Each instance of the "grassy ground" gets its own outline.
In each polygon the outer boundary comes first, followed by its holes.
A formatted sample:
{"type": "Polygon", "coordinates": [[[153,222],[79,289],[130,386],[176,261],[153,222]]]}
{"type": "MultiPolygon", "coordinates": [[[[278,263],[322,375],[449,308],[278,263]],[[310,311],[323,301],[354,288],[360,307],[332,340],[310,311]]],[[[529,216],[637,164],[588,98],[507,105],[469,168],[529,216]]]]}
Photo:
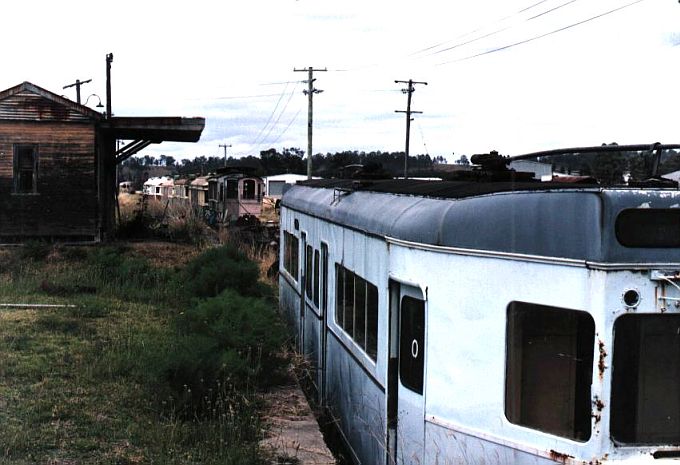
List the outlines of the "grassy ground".
{"type": "MultiPolygon", "coordinates": [[[[189,313],[192,306],[181,293],[181,284],[176,278],[183,266],[200,252],[193,246],[142,243],[130,248],[51,248],[37,243],[24,248],[0,250],[0,304],[62,304],[76,307],[48,308],[0,308],[0,464],[210,464],[263,463],[264,459],[256,444],[261,432],[255,393],[259,386],[256,376],[245,375],[238,382],[225,381],[224,374],[212,374],[210,379],[194,379],[200,386],[189,383],[178,387],[169,373],[182,373],[173,363],[183,356],[192,368],[205,362],[186,340],[190,336],[177,330],[177,316],[189,313]],[[205,387],[199,399],[190,390],[205,387]]],[[[230,351],[231,357],[245,356],[243,347],[230,351]]]]}

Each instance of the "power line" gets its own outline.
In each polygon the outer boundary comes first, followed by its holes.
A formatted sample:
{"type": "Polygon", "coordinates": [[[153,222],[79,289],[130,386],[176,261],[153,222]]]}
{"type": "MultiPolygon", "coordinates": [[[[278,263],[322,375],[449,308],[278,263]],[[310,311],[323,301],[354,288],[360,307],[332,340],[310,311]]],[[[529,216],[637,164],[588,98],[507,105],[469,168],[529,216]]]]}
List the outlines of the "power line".
{"type": "Polygon", "coordinates": [[[260,146],[264,144],[274,128],[276,127],[282,116],[285,112],[295,93],[298,87],[296,83],[296,85],[291,92],[283,108],[272,125],[270,127],[266,135],[262,139],[259,143],[260,146]]]}
{"type": "Polygon", "coordinates": [[[278,99],[274,108],[270,114],[265,124],[260,130],[255,138],[256,142],[254,143],[257,144],[260,142],[260,137],[266,129],[270,123],[273,117],[277,110],[280,103],[284,96],[289,84],[286,84],[278,99]]]}
{"type": "MultiPolygon", "coordinates": [[[[434,45],[425,48],[411,54],[413,56],[429,51],[451,42],[454,40],[461,39],[482,30],[485,26],[480,26],[451,40],[444,41],[434,45]]],[[[550,0],[541,0],[533,4],[523,8],[512,14],[499,19],[488,24],[498,24],[519,15],[536,7],[550,0]]],[[[508,29],[513,26],[509,26],[483,36],[478,39],[474,39],[470,41],[470,43],[508,29]]],[[[450,48],[456,48],[469,42],[455,45],[450,48]]],[[[427,57],[435,53],[426,54],[427,57]]],[[[435,52],[436,53],[442,53],[441,52],[435,52]]],[[[445,49],[444,51],[450,49],[445,49]]]]}
{"type": "Polygon", "coordinates": [[[575,27],[614,13],[641,2],[645,0],[635,0],[635,1],[586,19],[554,30],[546,33],[523,40],[472,55],[466,57],[437,64],[439,66],[452,63],[469,60],[475,58],[511,48],[516,46],[525,44],[575,27]]]}
{"type": "Polygon", "coordinates": [[[297,118],[301,112],[302,108],[300,108],[296,113],[293,118],[292,118],[284,129],[275,140],[271,142],[271,145],[273,145],[279,142],[279,141],[288,130],[293,123],[297,120],[297,118]]]}
{"type": "MultiPolygon", "coordinates": [[[[456,44],[450,47],[433,52],[425,56],[430,56],[446,52],[460,47],[492,36],[505,31],[513,28],[516,25],[512,25],[496,30],[486,34],[461,43],[456,44]]],[[[525,23],[553,12],[579,0],[568,0],[568,1],[557,6],[532,17],[525,19],[525,23]]],[[[536,6],[544,2],[540,2],[533,6],[536,6]]],[[[524,9],[522,11],[526,11],[529,9],[524,9]]]]}

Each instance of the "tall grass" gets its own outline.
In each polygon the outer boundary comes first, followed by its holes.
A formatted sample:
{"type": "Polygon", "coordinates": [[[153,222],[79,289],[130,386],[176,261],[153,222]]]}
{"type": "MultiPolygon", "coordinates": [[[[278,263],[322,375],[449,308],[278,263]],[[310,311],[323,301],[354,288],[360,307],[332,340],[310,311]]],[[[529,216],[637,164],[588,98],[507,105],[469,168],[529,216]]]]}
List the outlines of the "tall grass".
{"type": "Polygon", "coordinates": [[[182,267],[154,265],[125,246],[78,248],[49,247],[40,244],[28,249],[0,253],[0,300],[5,302],[68,303],[77,306],[50,310],[0,310],[0,424],[0,463],[144,463],[261,464],[266,460],[256,443],[262,432],[256,393],[271,383],[283,364],[280,351],[286,336],[273,305],[271,288],[257,281],[261,271],[244,253],[231,246],[210,249],[182,267]]]}

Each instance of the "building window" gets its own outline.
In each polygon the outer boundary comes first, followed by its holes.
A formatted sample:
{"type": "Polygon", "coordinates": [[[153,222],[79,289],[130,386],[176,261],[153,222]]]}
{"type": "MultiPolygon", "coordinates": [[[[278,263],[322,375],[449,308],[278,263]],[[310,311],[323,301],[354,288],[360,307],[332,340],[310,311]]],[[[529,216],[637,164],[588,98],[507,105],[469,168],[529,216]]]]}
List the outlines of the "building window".
{"type": "Polygon", "coordinates": [[[255,198],[255,180],[249,179],[243,181],[243,193],[242,198],[245,200],[254,200],[255,198]]]}
{"type": "Polygon", "coordinates": [[[378,294],[376,286],[336,263],[336,306],[335,321],[374,362],[377,357],[377,326],[378,304],[378,294]]]}
{"type": "Polygon", "coordinates": [[[284,234],[284,268],[293,278],[296,282],[298,279],[298,253],[299,255],[298,246],[298,238],[292,234],[286,231],[284,234]]]}
{"type": "Polygon", "coordinates": [[[14,145],[14,168],[13,172],[14,180],[14,193],[37,193],[38,165],[38,149],[37,145],[31,144],[14,145]]]}
{"type": "Polygon", "coordinates": [[[519,302],[512,302],[507,309],[507,326],[505,415],[510,422],[560,436],[586,442],[591,437],[591,390],[594,341],[594,322],[591,316],[584,312],[519,302]]]}
{"type": "Polygon", "coordinates": [[[680,440],[680,350],[680,315],[675,314],[655,315],[630,314],[619,317],[614,324],[614,345],[612,375],[611,432],[614,439],[620,443],[635,444],[678,444],[680,440]]]}

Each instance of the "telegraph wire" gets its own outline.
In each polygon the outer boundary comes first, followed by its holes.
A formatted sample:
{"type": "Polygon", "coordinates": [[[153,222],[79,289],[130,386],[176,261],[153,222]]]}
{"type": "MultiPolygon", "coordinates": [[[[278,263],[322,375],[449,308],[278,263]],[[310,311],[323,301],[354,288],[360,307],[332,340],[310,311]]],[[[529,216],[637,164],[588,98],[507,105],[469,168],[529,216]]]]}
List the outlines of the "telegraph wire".
{"type": "Polygon", "coordinates": [[[298,87],[299,81],[297,81],[295,86],[290,93],[282,109],[279,113],[275,121],[269,128],[267,132],[261,139],[252,144],[257,147],[259,152],[263,145],[265,145],[267,139],[280,120],[282,116],[285,112],[288,106],[296,92],[298,87]]]}
{"type": "MultiPolygon", "coordinates": [[[[436,51],[424,56],[430,56],[435,55],[446,52],[477,41],[483,39],[487,38],[510,29],[516,25],[510,25],[503,28],[499,29],[478,37],[472,39],[465,42],[459,43],[447,48],[436,51]]],[[[532,17],[525,19],[525,22],[527,22],[545,15],[555,11],[579,0],[568,0],[568,1],[557,6],[532,17]]],[[[521,11],[526,11],[526,9],[521,11]]],[[[539,4],[533,5],[535,6],[539,4]]]]}
{"type": "Polygon", "coordinates": [[[282,116],[285,112],[291,100],[297,89],[297,85],[290,94],[283,108],[274,122],[270,127],[267,133],[263,138],[261,142],[262,143],[264,143],[267,139],[280,120],[282,116]]]}
{"type": "Polygon", "coordinates": [[[216,97],[213,99],[218,100],[241,99],[262,98],[270,97],[274,97],[280,95],[277,93],[275,94],[264,94],[252,95],[232,96],[228,96],[216,97]]]}
{"type": "MultiPolygon", "coordinates": [[[[434,49],[458,39],[461,39],[465,37],[476,33],[484,29],[484,26],[480,26],[473,30],[458,36],[451,40],[447,40],[412,53],[410,56],[414,56],[428,51],[434,49]]],[[[521,9],[514,13],[494,21],[489,24],[495,24],[500,23],[519,15],[536,7],[550,0],[541,0],[521,9]]],[[[493,35],[498,32],[502,32],[512,26],[510,26],[494,32],[488,35],[493,35]]],[[[460,45],[457,45],[451,48],[457,48],[460,45]]],[[[488,37],[487,35],[480,38],[488,37]]],[[[430,53],[425,56],[431,55],[430,53]]]]}
{"type": "Polygon", "coordinates": [[[553,8],[543,12],[539,14],[529,18],[526,20],[529,21],[538,18],[542,16],[550,13],[570,4],[578,0],[570,0],[566,2],[553,8]]]}
{"type": "Polygon", "coordinates": [[[298,117],[301,112],[302,108],[299,108],[293,118],[292,118],[284,129],[275,140],[271,142],[271,145],[276,145],[279,141],[288,130],[292,124],[296,121],[298,117]]]}
{"type": "Polygon", "coordinates": [[[287,83],[284,88],[279,97],[274,108],[270,114],[265,124],[260,130],[255,138],[256,141],[255,144],[258,144],[260,140],[260,137],[267,128],[272,120],[284,96],[286,91],[288,88],[289,84],[287,83]]]}
{"type": "Polygon", "coordinates": [[[525,44],[578,26],[614,13],[641,2],[645,0],[635,0],[635,1],[586,19],[551,31],[546,33],[503,46],[458,59],[436,64],[440,66],[452,63],[464,61],[472,59],[511,48],[516,46],[525,44]]]}

